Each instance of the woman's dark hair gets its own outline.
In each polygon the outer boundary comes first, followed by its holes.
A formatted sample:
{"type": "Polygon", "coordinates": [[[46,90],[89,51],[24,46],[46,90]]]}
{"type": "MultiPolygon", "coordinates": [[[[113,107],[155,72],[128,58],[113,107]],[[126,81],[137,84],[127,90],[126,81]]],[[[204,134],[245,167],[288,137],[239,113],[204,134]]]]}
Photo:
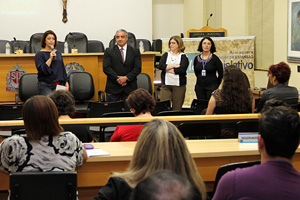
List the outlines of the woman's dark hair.
{"type": "Polygon", "coordinates": [[[232,65],[225,67],[221,96],[223,101],[222,102],[222,107],[226,109],[234,111],[236,113],[250,113],[248,112],[252,110],[252,100],[251,93],[248,86],[244,75],[240,68],[237,67],[233,65],[232,65]]]}
{"type": "Polygon", "coordinates": [[[288,66],[285,62],[281,62],[275,65],[272,65],[270,66],[268,71],[268,75],[272,74],[272,76],[275,76],[279,83],[285,83],[289,80],[291,72],[289,65],[288,66]]]}
{"type": "Polygon", "coordinates": [[[142,88],[139,88],[130,93],[126,101],[129,107],[130,108],[135,109],[135,113],[133,114],[138,115],[142,113],[151,112],[152,112],[156,105],[156,101],[154,99],[148,91],[142,88]]]}
{"type": "Polygon", "coordinates": [[[60,134],[64,129],[59,125],[58,118],[59,117],[57,109],[53,101],[47,96],[37,95],[32,97],[26,101],[23,107],[23,116],[25,131],[29,140],[39,140],[46,135],[51,136],[55,136],[60,134]]]}
{"type": "Polygon", "coordinates": [[[202,45],[204,40],[206,39],[210,41],[211,43],[211,47],[210,52],[212,53],[216,52],[216,49],[215,44],[211,38],[209,37],[205,37],[200,41],[197,51],[202,52],[203,52],[203,50],[202,45]]]}
{"type": "Polygon", "coordinates": [[[46,31],[43,35],[41,39],[41,42],[40,43],[42,48],[45,48],[46,46],[46,42],[45,44],[46,37],[50,34],[54,35],[55,40],[54,47],[58,46],[57,45],[57,37],[55,33],[51,30],[47,30],[49,31],[46,31]]]}
{"type": "Polygon", "coordinates": [[[68,91],[62,90],[58,90],[53,92],[49,95],[49,96],[53,101],[58,109],[59,115],[69,115],[71,116],[75,114],[75,101],[74,96],[68,91]]]}

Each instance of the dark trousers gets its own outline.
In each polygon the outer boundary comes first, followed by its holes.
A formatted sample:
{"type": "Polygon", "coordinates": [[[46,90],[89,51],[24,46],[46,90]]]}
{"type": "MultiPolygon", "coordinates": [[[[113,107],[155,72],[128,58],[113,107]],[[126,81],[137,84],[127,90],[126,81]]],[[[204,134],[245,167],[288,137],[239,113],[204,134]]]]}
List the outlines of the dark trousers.
{"type": "Polygon", "coordinates": [[[197,98],[198,99],[209,100],[211,96],[212,92],[218,88],[218,84],[213,84],[206,86],[201,86],[197,84],[195,86],[195,90],[197,98]]]}
{"type": "Polygon", "coordinates": [[[46,96],[50,94],[51,93],[56,90],[56,85],[49,84],[45,82],[38,82],[38,94],[40,95],[44,95],[46,96]]]}

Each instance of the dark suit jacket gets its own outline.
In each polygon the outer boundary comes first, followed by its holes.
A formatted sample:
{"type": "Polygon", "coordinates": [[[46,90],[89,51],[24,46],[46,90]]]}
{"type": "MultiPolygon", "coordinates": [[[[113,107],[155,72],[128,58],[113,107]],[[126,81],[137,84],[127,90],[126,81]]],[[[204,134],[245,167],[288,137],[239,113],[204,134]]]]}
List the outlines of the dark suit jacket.
{"type": "Polygon", "coordinates": [[[136,77],[141,71],[141,56],[139,50],[128,45],[127,46],[125,63],[123,63],[121,53],[118,46],[116,44],[114,47],[106,49],[103,60],[103,71],[107,76],[107,80],[105,92],[112,94],[119,94],[123,93],[128,94],[137,88],[137,81],[136,77]],[[123,87],[117,83],[117,76],[125,76],[128,78],[127,85],[123,87]]]}

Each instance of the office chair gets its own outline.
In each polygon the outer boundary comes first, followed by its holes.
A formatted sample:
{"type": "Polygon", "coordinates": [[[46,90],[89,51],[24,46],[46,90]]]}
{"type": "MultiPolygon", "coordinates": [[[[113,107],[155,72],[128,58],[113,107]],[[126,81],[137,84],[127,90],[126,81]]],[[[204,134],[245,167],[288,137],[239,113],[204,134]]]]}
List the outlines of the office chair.
{"type": "Polygon", "coordinates": [[[238,168],[245,168],[260,164],[262,162],[260,161],[245,161],[247,162],[232,163],[221,166],[218,170],[216,176],[214,183],[213,194],[211,196],[212,198],[215,193],[217,186],[222,176],[228,172],[234,170],[238,168]]]}
{"type": "Polygon", "coordinates": [[[72,94],[77,102],[75,108],[76,106],[76,112],[81,112],[86,113],[87,111],[87,104],[84,103],[84,101],[89,100],[94,96],[94,85],[93,78],[91,74],[87,72],[74,72],[69,75],[68,79],[69,83],[69,89],[72,94]]]}
{"type": "Polygon", "coordinates": [[[59,51],[60,53],[64,53],[64,42],[60,41],[59,42],[58,40],[57,45],[55,49],[59,51]]]}
{"type": "Polygon", "coordinates": [[[72,52],[71,49],[78,49],[78,53],[87,53],[88,51],[88,40],[87,36],[83,33],[77,32],[71,32],[65,36],[65,41],[67,41],[69,49],[69,52],[72,52]]]}
{"type": "Polygon", "coordinates": [[[152,96],[153,93],[152,84],[151,79],[149,75],[145,73],[140,73],[137,77],[137,88],[143,88],[147,90],[152,96]]]}
{"type": "Polygon", "coordinates": [[[238,134],[241,132],[259,132],[259,124],[258,120],[254,121],[238,121],[235,125],[234,134],[234,138],[238,138],[238,134]]]}
{"type": "MultiPolygon", "coordinates": [[[[138,47],[137,46],[136,38],[134,34],[130,32],[128,32],[128,39],[127,44],[134,48],[138,47]]],[[[115,35],[112,40],[111,40],[109,44],[109,48],[113,47],[116,43],[115,35]]]]}
{"type": "Polygon", "coordinates": [[[206,109],[207,109],[208,105],[209,100],[208,102],[208,100],[197,99],[193,99],[190,109],[191,110],[195,112],[195,114],[200,115],[201,115],[205,114],[203,110],[206,109]]]}
{"type": "Polygon", "coordinates": [[[136,46],[137,44],[136,48],[140,48],[139,47],[140,42],[142,42],[144,47],[144,51],[151,51],[152,50],[151,43],[149,40],[145,39],[136,39],[136,46]]]}
{"type": "Polygon", "coordinates": [[[13,40],[11,42],[10,40],[11,52],[12,53],[14,53],[16,49],[17,50],[23,50],[23,53],[28,53],[26,49],[26,46],[30,44],[30,42],[29,41],[15,40],[17,41],[13,40]]]}
{"type": "Polygon", "coordinates": [[[19,98],[24,102],[31,97],[38,94],[38,75],[35,73],[31,73],[29,74],[25,74],[21,76],[19,83],[19,98]]]}
{"type": "Polygon", "coordinates": [[[16,172],[10,174],[10,187],[11,195],[10,200],[42,200],[40,199],[47,200],[77,200],[77,172],[69,171],[64,172],[16,172]]]}
{"type": "Polygon", "coordinates": [[[181,123],[178,127],[184,138],[193,139],[218,139],[220,138],[221,128],[221,123],[215,122],[209,122],[205,123],[201,122],[184,122],[186,123],[181,123]]]}
{"type": "Polygon", "coordinates": [[[11,120],[20,119],[22,116],[22,111],[23,105],[0,105],[0,120],[11,120]]]}
{"type": "Polygon", "coordinates": [[[40,41],[41,43],[41,39],[43,35],[43,33],[34,33],[36,34],[31,35],[30,40],[30,53],[36,53],[40,50],[42,49],[41,45],[40,41]]]}
{"type": "Polygon", "coordinates": [[[160,39],[155,39],[157,40],[153,40],[152,43],[152,51],[157,52],[163,53],[162,52],[162,40],[160,39]]]}
{"type": "Polygon", "coordinates": [[[89,53],[98,52],[104,52],[105,50],[104,46],[102,42],[98,40],[88,40],[88,48],[87,52],[89,53]]]}
{"type": "Polygon", "coordinates": [[[166,100],[164,101],[156,101],[156,105],[154,109],[151,113],[153,116],[157,116],[157,114],[163,111],[170,111],[171,109],[171,104],[170,100],[166,100]]]}
{"type": "Polygon", "coordinates": [[[0,40],[0,53],[6,53],[6,46],[7,40],[0,40]]]}

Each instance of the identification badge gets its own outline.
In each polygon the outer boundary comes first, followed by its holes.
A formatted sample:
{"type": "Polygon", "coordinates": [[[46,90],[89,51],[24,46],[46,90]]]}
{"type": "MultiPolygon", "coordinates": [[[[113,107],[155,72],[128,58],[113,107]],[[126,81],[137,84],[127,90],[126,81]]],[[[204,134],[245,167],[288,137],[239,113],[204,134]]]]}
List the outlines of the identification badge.
{"type": "Polygon", "coordinates": [[[206,70],[202,70],[202,76],[206,76],[206,70]]]}

